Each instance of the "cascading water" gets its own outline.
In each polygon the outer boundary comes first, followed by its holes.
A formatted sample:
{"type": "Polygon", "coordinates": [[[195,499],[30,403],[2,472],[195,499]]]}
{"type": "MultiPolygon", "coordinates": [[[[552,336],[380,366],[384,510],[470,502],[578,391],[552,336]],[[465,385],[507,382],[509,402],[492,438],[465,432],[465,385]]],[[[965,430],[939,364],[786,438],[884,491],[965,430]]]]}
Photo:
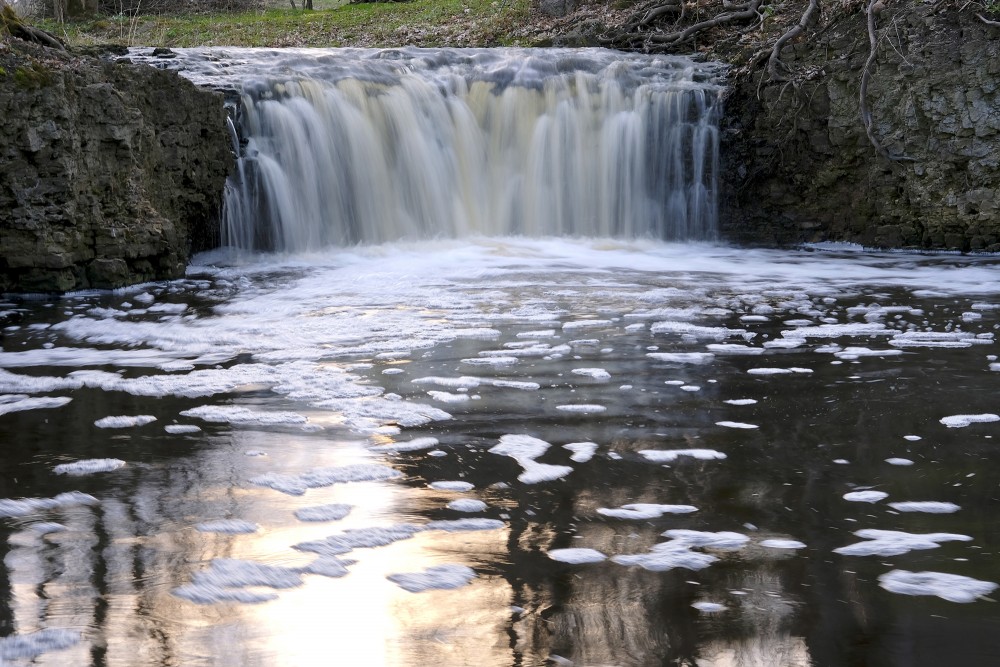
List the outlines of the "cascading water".
{"type": "Polygon", "coordinates": [[[224,243],[241,248],[299,251],[332,245],[367,244],[398,240],[477,235],[572,236],[708,240],[716,237],[716,184],[718,165],[719,68],[682,58],[651,57],[600,50],[353,50],[225,52],[227,67],[210,68],[210,74],[237,79],[241,94],[238,125],[246,145],[226,192],[224,243]]]}

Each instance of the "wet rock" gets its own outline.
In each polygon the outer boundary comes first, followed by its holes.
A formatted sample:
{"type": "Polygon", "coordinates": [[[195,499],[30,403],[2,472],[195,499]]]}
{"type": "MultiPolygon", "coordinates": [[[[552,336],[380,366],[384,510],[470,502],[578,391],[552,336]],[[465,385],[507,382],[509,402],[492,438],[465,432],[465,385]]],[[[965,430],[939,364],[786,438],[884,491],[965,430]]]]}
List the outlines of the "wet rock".
{"type": "Polygon", "coordinates": [[[817,72],[816,76],[791,84],[761,85],[760,69],[736,75],[727,104],[727,122],[740,132],[723,131],[723,194],[720,218],[725,236],[738,242],[789,243],[830,240],[855,242],[873,246],[982,250],[994,247],[1000,236],[1000,55],[1000,39],[969,10],[940,9],[924,4],[888,4],[878,18],[879,30],[890,35],[881,40],[868,91],[875,135],[890,154],[908,159],[892,162],[878,155],[866,136],[859,109],[859,85],[868,47],[864,12],[837,16],[817,34],[797,46],[792,70],[817,72]]]}
{"type": "Polygon", "coordinates": [[[0,40],[0,116],[5,122],[0,138],[0,291],[59,292],[84,288],[111,288],[137,282],[180,277],[191,252],[209,247],[218,235],[218,218],[224,181],[231,165],[221,95],[198,88],[174,74],[146,66],[114,64],[91,57],[65,55],[0,40]],[[31,71],[32,78],[16,77],[18,71],[31,71]]]}

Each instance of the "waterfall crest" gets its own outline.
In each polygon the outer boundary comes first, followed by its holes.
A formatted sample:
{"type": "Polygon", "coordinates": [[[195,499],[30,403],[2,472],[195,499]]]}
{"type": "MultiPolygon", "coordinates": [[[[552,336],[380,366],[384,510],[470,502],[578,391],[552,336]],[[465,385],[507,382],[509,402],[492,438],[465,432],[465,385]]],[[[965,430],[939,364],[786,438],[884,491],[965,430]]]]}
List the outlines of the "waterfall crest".
{"type": "Polygon", "coordinates": [[[718,68],[675,57],[651,57],[596,49],[350,50],[270,51],[255,56],[267,77],[242,78],[238,130],[245,143],[236,173],[226,188],[224,243],[242,248],[299,251],[332,245],[373,244],[395,240],[476,235],[572,236],[709,240],[716,236],[719,102],[718,68]]]}

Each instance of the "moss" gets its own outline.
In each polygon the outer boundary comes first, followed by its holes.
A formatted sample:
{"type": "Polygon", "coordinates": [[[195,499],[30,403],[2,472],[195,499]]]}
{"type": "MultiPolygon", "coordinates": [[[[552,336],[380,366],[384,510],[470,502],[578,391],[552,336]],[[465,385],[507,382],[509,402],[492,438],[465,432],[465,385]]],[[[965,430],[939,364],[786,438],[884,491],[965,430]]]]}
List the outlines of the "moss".
{"type": "Polygon", "coordinates": [[[26,89],[39,88],[51,85],[54,79],[54,73],[37,62],[26,66],[21,66],[15,69],[13,76],[15,84],[19,87],[26,89]]]}

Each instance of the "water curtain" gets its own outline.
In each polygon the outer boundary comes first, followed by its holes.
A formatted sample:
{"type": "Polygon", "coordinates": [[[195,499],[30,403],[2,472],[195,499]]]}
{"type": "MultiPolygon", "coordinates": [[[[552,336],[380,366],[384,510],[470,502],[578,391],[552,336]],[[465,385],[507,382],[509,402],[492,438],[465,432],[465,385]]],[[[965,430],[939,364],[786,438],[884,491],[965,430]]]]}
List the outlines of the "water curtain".
{"type": "Polygon", "coordinates": [[[333,50],[287,55],[276,73],[242,82],[237,129],[243,141],[237,172],[226,187],[223,242],[235,247],[296,252],[334,245],[373,244],[398,240],[481,235],[570,236],[707,240],[716,236],[720,91],[718,69],[682,58],[652,57],[601,50],[333,50]]]}

